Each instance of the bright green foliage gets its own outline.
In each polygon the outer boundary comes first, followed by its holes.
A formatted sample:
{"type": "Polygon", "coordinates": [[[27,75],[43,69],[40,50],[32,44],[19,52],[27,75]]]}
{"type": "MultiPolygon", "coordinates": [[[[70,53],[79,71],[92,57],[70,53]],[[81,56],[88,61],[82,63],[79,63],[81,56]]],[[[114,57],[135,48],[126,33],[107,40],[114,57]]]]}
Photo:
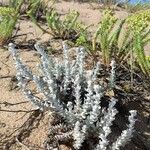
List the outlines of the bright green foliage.
{"type": "Polygon", "coordinates": [[[143,31],[144,29],[150,25],[150,10],[145,10],[147,11],[142,11],[136,14],[134,14],[128,17],[126,21],[128,25],[131,29],[133,32],[139,32],[139,33],[143,31]]]}
{"type": "Polygon", "coordinates": [[[109,64],[111,59],[110,60],[111,55],[110,51],[115,41],[117,34],[117,32],[115,32],[111,34],[110,33],[112,30],[117,20],[114,16],[112,11],[108,10],[104,11],[103,14],[102,19],[96,32],[93,39],[93,51],[96,51],[96,44],[97,40],[99,41],[100,45],[100,49],[102,52],[103,63],[107,65],[109,64]]]}
{"type": "Polygon", "coordinates": [[[147,11],[142,11],[136,14],[130,16],[126,21],[130,30],[131,34],[133,37],[133,53],[135,54],[135,58],[140,67],[144,73],[150,75],[150,66],[149,61],[147,61],[144,51],[144,47],[150,40],[150,11],[146,10],[147,11]]]}
{"type": "Polygon", "coordinates": [[[92,45],[92,52],[102,51],[102,55],[103,63],[107,65],[109,64],[111,59],[114,58],[119,63],[129,63],[133,65],[135,61],[138,65],[139,65],[144,74],[150,74],[150,66],[148,61],[146,60],[144,52],[144,47],[150,40],[150,11],[143,11],[136,14],[134,14],[130,16],[126,19],[122,20],[115,18],[114,14],[109,10],[105,10],[103,14],[102,19],[96,32],[93,38],[92,45]],[[98,42],[100,46],[96,46],[98,42]]]}
{"type": "Polygon", "coordinates": [[[63,20],[58,13],[57,13],[55,9],[52,8],[52,7],[47,10],[48,9],[45,9],[45,13],[46,15],[44,16],[48,25],[49,29],[47,30],[46,30],[40,25],[39,24],[36,17],[36,11],[40,8],[38,7],[43,5],[43,4],[41,0],[36,0],[38,1],[33,0],[29,0],[32,1],[30,10],[27,12],[33,22],[44,32],[48,33],[54,37],[57,38],[62,38],[63,40],[68,39],[76,40],[84,30],[83,25],[81,23],[77,22],[78,16],[79,18],[79,13],[76,11],[72,11],[67,14],[64,18],[63,20]]]}
{"type": "Polygon", "coordinates": [[[2,45],[6,43],[7,41],[12,35],[17,19],[18,15],[15,9],[7,7],[0,7],[0,44],[2,44],[2,45]]]}
{"type": "Polygon", "coordinates": [[[87,45],[87,41],[88,43],[86,36],[83,34],[82,33],[76,41],[76,45],[78,46],[81,45],[87,48],[88,48],[87,45]]]}
{"type": "Polygon", "coordinates": [[[142,36],[138,33],[136,33],[133,41],[133,52],[134,52],[136,56],[136,60],[140,67],[142,71],[146,74],[150,75],[150,65],[149,67],[150,63],[147,59],[146,59],[144,51],[144,48],[142,40],[142,36]]]}
{"type": "Polygon", "coordinates": [[[4,16],[8,16],[10,14],[14,14],[15,13],[15,9],[7,7],[0,7],[0,15],[4,16]]]}
{"type": "Polygon", "coordinates": [[[89,38],[88,40],[89,34],[87,30],[90,26],[85,26],[84,24],[80,23],[77,22],[75,28],[75,29],[78,33],[78,37],[75,42],[76,47],[77,46],[81,46],[81,45],[85,47],[87,49],[91,49],[91,47],[89,47],[90,43],[89,38]]]}
{"type": "Polygon", "coordinates": [[[20,9],[23,3],[23,0],[10,0],[9,7],[0,7],[0,44],[2,45],[6,43],[12,36],[17,20],[19,15],[20,9]]]}
{"type": "Polygon", "coordinates": [[[51,34],[55,37],[65,39],[63,40],[67,39],[71,39],[74,40],[80,37],[81,39],[81,36],[84,32],[86,27],[83,27],[85,26],[77,21],[77,20],[79,16],[79,13],[76,11],[72,11],[67,14],[64,18],[65,19],[61,19],[59,14],[53,9],[51,11],[46,14],[46,18],[50,31],[51,29],[51,34]]]}
{"type": "Polygon", "coordinates": [[[63,35],[63,33],[61,32],[65,32],[61,29],[63,29],[63,25],[61,19],[60,21],[60,17],[58,13],[53,9],[51,11],[46,13],[46,19],[49,27],[51,31],[52,35],[57,37],[58,36],[63,35]]]}

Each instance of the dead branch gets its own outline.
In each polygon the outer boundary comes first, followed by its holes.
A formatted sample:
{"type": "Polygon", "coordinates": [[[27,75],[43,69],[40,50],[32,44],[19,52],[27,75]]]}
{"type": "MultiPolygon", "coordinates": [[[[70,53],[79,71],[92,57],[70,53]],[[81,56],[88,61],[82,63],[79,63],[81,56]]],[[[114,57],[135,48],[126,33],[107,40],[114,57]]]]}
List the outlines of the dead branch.
{"type": "Polygon", "coordinates": [[[0,111],[7,112],[13,113],[11,112],[16,113],[22,113],[23,112],[28,113],[36,111],[34,110],[10,110],[0,109],[0,111]]]}
{"type": "Polygon", "coordinates": [[[21,104],[28,103],[30,101],[26,101],[15,103],[10,103],[5,101],[1,103],[0,104],[0,105],[9,106],[20,105],[21,104]]]}

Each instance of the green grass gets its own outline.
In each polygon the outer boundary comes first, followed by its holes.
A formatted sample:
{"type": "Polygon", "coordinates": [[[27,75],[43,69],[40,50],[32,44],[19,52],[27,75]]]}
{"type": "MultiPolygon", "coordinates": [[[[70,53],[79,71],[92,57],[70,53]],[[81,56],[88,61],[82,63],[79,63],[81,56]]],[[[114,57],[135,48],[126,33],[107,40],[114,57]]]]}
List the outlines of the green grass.
{"type": "Polygon", "coordinates": [[[149,65],[150,65],[146,58],[144,51],[144,47],[149,43],[150,39],[150,14],[148,10],[144,11],[141,11],[135,14],[130,15],[130,16],[123,20],[121,20],[116,18],[111,10],[104,10],[102,18],[93,37],[93,38],[92,42],[88,41],[86,36],[83,36],[80,41],[81,46],[82,45],[87,45],[84,47],[88,47],[90,51],[93,55],[98,53],[96,52],[101,52],[101,57],[103,61],[104,64],[108,66],[113,57],[118,63],[124,64],[128,63],[127,64],[131,65],[131,68],[135,68],[135,64],[139,66],[143,73],[147,75],[150,75],[150,69],[149,65]]]}
{"type": "Polygon", "coordinates": [[[11,37],[13,33],[16,23],[18,15],[15,9],[8,7],[0,7],[0,34],[1,32],[0,37],[0,44],[2,45],[6,43],[7,43],[7,42],[11,37]]]}

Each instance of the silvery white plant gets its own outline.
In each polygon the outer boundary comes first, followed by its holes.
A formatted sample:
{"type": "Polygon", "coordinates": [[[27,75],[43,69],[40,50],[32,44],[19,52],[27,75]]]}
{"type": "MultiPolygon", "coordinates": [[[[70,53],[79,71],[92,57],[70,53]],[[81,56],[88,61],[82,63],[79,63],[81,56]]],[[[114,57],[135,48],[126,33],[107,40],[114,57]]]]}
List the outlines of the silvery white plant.
{"type": "MultiPolygon", "coordinates": [[[[52,58],[47,55],[44,50],[39,44],[35,44],[35,48],[41,56],[40,72],[39,75],[34,75],[30,69],[25,65],[24,65],[19,57],[16,49],[14,44],[10,43],[9,48],[12,54],[16,64],[18,84],[22,89],[26,97],[38,108],[44,111],[45,109],[51,111],[55,112],[64,118],[69,126],[69,131],[64,133],[60,135],[55,135],[55,139],[59,140],[71,138],[74,140],[73,145],[74,149],[81,149],[85,141],[88,141],[91,150],[105,150],[109,149],[114,150],[118,150],[122,146],[123,146],[131,139],[134,128],[136,112],[135,110],[130,111],[129,122],[128,129],[122,132],[116,141],[112,144],[109,143],[108,135],[111,133],[111,126],[113,122],[118,111],[116,110],[115,105],[117,101],[113,96],[111,99],[108,108],[101,108],[101,99],[104,95],[105,90],[100,84],[97,80],[97,76],[99,73],[101,66],[99,61],[94,68],[94,69],[86,71],[84,68],[85,48],[81,47],[77,47],[76,52],[77,56],[75,61],[69,61],[68,49],[66,44],[63,42],[63,62],[59,62],[56,58],[52,58]],[[39,92],[43,93],[44,97],[40,98],[33,94],[32,90],[28,89],[27,85],[29,81],[33,81],[36,85],[39,92]],[[99,141],[95,146],[90,139],[91,136],[96,137],[99,141]]],[[[109,86],[108,88],[112,89],[115,85],[115,62],[114,59],[111,63],[111,69],[109,86]]],[[[68,129],[66,125],[60,124],[53,128],[50,128],[50,132],[56,133],[59,129],[63,128],[66,130],[68,129]]],[[[46,145],[46,149],[55,149],[50,143],[46,145]]]]}

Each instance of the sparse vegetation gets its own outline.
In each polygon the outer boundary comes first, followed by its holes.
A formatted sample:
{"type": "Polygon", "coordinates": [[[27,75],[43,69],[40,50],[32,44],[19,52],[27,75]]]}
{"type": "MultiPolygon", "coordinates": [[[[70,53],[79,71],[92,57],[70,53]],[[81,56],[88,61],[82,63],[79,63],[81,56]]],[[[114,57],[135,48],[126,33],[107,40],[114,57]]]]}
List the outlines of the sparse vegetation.
{"type": "Polygon", "coordinates": [[[150,73],[150,58],[148,49],[150,45],[150,12],[148,3],[143,5],[139,3],[134,6],[128,3],[117,0],[97,1],[76,0],[81,3],[50,0],[10,0],[4,5],[0,3],[0,47],[9,49],[9,51],[1,51],[0,60],[0,89],[2,90],[0,96],[0,109],[2,120],[8,118],[12,121],[3,121],[11,126],[7,128],[0,118],[0,149],[4,150],[29,149],[35,149],[52,150],[56,149],[63,150],[119,150],[128,149],[149,150],[149,123],[150,109],[149,105],[150,73]],[[21,94],[21,89],[24,94],[29,101],[24,101],[24,98],[21,94]],[[14,70],[13,61],[15,61],[16,71],[16,76],[14,70]],[[16,117],[20,112],[25,114],[16,117]],[[34,143],[29,141],[34,137],[34,143]],[[14,98],[16,103],[12,103],[14,98]],[[12,123],[15,119],[15,125],[12,123]],[[20,120],[20,124],[16,125],[20,120]]]}
{"type": "Polygon", "coordinates": [[[89,49],[92,54],[99,52],[101,52],[102,60],[103,58],[103,63],[107,65],[109,64],[112,58],[113,58],[119,63],[127,63],[131,65],[136,64],[138,64],[143,72],[145,74],[149,75],[150,68],[147,66],[149,66],[144,53],[144,47],[148,44],[150,35],[149,32],[149,11],[143,11],[136,14],[134,14],[126,18],[127,19],[120,20],[116,18],[111,10],[107,10],[103,12],[103,14],[102,18],[94,35],[93,34],[92,42],[88,41],[87,37],[86,35],[82,35],[80,42],[81,46],[82,44],[89,49]],[[127,60],[130,59],[130,61],[127,60]]]}
{"type": "Polygon", "coordinates": [[[46,16],[45,14],[46,21],[48,25],[49,29],[47,30],[43,29],[38,23],[36,18],[35,17],[34,13],[36,8],[36,4],[37,6],[40,4],[36,3],[34,8],[31,9],[28,13],[28,14],[33,22],[44,32],[48,33],[54,37],[55,38],[59,38],[65,40],[75,40],[79,37],[86,32],[86,28],[83,24],[78,21],[79,13],[76,11],[71,11],[66,15],[65,15],[63,20],[54,8],[50,8],[50,10],[46,11],[46,16]]]}
{"type": "MultiPolygon", "coordinates": [[[[150,72],[149,63],[146,59],[146,57],[144,51],[144,47],[150,40],[150,11],[143,11],[131,16],[127,19],[128,26],[133,37],[133,45],[132,49],[134,54],[135,54],[135,57],[134,57],[136,61],[137,62],[144,73],[150,75],[150,72]]],[[[134,61],[133,59],[132,61],[134,61]]]]}
{"type": "Polygon", "coordinates": [[[58,148],[59,142],[72,142],[70,147],[76,150],[81,150],[86,148],[89,150],[110,149],[114,150],[119,149],[123,146],[129,141],[132,136],[135,123],[136,111],[132,110],[130,112],[128,129],[124,130],[118,138],[110,146],[109,144],[110,142],[108,138],[109,134],[111,134],[111,127],[115,119],[115,115],[119,112],[115,109],[116,99],[112,97],[110,101],[107,109],[102,107],[101,106],[101,100],[105,93],[111,89],[115,86],[115,63],[113,60],[111,63],[111,73],[109,83],[106,87],[102,87],[100,83],[96,82],[100,67],[100,62],[97,63],[95,69],[90,70],[87,72],[84,68],[84,61],[85,53],[83,48],[77,48],[77,54],[75,62],[69,62],[68,51],[67,46],[64,42],[63,47],[63,55],[64,53],[63,63],[59,63],[48,57],[44,52],[43,48],[42,48],[36,43],[35,47],[41,55],[41,63],[40,65],[42,73],[42,77],[34,75],[29,68],[24,65],[19,58],[15,49],[15,45],[9,43],[9,49],[12,53],[13,57],[16,62],[18,84],[22,89],[27,98],[33,103],[33,105],[44,111],[45,109],[52,110],[55,115],[61,116],[62,120],[65,120],[66,124],[57,124],[53,127],[50,127],[48,137],[45,142],[45,150],[58,148]],[[33,81],[36,85],[39,92],[43,93],[44,99],[38,98],[27,86],[27,80],[33,81]],[[60,135],[59,131],[60,129],[61,135],[60,135]],[[94,141],[91,140],[93,137],[94,141]]]}

